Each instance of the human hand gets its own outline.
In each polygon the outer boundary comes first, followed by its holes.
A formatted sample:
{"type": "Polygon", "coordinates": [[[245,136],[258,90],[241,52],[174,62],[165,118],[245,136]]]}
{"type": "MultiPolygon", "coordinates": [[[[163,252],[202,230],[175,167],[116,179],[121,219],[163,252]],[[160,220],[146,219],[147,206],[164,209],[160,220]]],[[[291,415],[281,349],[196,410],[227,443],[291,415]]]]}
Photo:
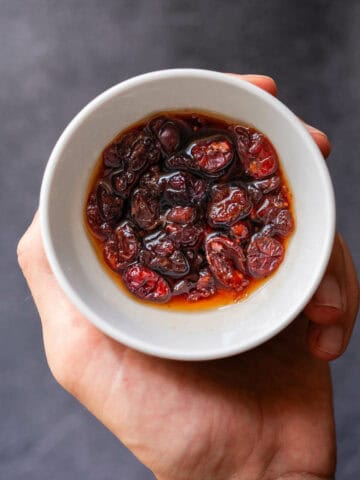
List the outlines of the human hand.
{"type": "MultiPolygon", "coordinates": [[[[342,354],[348,343],[358,308],[359,294],[357,279],[349,251],[341,238],[337,236],[328,270],[316,294],[301,316],[287,329],[264,345],[238,356],[218,361],[192,363],[170,361],[147,356],[124,346],[106,336],[89,323],[66,298],[52,274],[43,249],[38,220],[37,216],[19,243],[18,252],[20,265],[28,282],[41,318],[46,352],[50,368],[58,382],[79,400],[149,467],[160,480],[286,480],[321,478],[332,478],[335,466],[335,447],[330,374],[326,361],[342,354]]],[[[244,76],[248,80],[275,95],[277,87],[269,77],[244,76]]],[[[310,131],[325,156],[329,153],[330,145],[325,135],[309,126],[310,131]]]]}

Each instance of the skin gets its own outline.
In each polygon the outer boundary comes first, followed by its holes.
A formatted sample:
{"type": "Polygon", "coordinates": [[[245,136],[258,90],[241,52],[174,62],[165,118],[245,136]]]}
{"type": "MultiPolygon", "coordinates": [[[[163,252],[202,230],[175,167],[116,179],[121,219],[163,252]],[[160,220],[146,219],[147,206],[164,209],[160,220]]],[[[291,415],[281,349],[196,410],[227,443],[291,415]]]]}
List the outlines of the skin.
{"type": "MultiPolygon", "coordinates": [[[[112,340],[93,327],[69,302],[57,283],[50,269],[43,248],[37,214],[20,242],[18,248],[19,263],[27,280],[41,318],[45,348],[49,366],[58,382],[84,405],[134,453],[161,480],[308,480],[333,478],[336,459],[335,437],[331,385],[328,363],[343,353],[349,342],[359,304],[359,285],[349,250],[341,237],[337,235],[327,272],[313,299],[296,321],[279,335],[260,347],[239,356],[217,361],[192,363],[170,361],[146,356],[112,340]]],[[[241,77],[276,95],[276,85],[272,78],[256,75],[241,77]]],[[[325,157],[330,153],[330,144],[325,134],[309,126],[309,131],[325,157]]]]}

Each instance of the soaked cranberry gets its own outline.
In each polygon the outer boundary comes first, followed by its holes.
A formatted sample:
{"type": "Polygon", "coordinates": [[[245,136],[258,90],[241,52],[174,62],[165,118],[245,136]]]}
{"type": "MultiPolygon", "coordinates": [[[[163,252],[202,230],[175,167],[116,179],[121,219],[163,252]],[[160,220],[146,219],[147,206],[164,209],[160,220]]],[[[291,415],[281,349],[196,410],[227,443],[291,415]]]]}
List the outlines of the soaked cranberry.
{"type": "Polygon", "coordinates": [[[203,253],[199,253],[199,251],[195,248],[187,248],[184,250],[189,262],[192,272],[199,272],[199,271],[206,261],[205,256],[203,253]]]}
{"type": "Polygon", "coordinates": [[[175,206],[167,212],[166,217],[167,221],[170,222],[176,223],[183,224],[193,223],[196,217],[196,209],[192,207],[175,206]]]}
{"type": "Polygon", "coordinates": [[[116,142],[116,143],[112,144],[107,148],[106,149],[103,154],[103,160],[104,166],[124,170],[125,164],[125,160],[123,156],[121,155],[120,144],[116,142]]]}
{"type": "Polygon", "coordinates": [[[191,143],[182,151],[177,153],[166,160],[166,166],[170,169],[176,169],[190,171],[212,177],[217,177],[223,175],[225,170],[231,165],[234,157],[234,148],[230,140],[224,136],[215,135],[213,136],[198,139],[191,143]]]}
{"type": "Polygon", "coordinates": [[[86,216],[88,224],[93,234],[98,238],[102,240],[106,238],[110,235],[112,231],[112,227],[109,223],[105,221],[100,213],[96,194],[92,193],[89,198],[86,208],[86,216]]]}
{"type": "Polygon", "coordinates": [[[190,269],[188,261],[184,254],[180,251],[176,250],[172,253],[168,255],[159,255],[154,252],[142,250],[140,257],[141,261],[150,268],[162,274],[173,278],[177,278],[185,276],[188,273],[190,269]]]}
{"type": "Polygon", "coordinates": [[[278,158],[275,150],[267,138],[263,134],[252,129],[241,126],[237,126],[232,129],[236,142],[238,153],[243,164],[246,174],[256,179],[262,179],[274,174],[278,169],[278,158]]]}
{"type": "Polygon", "coordinates": [[[140,174],[146,169],[157,163],[160,159],[160,147],[151,135],[142,131],[135,130],[124,137],[123,140],[117,143],[113,146],[110,145],[105,152],[104,157],[104,165],[117,168],[111,174],[112,186],[118,195],[125,199],[129,197],[131,191],[136,185],[139,179],[140,174]]]}
{"type": "Polygon", "coordinates": [[[234,156],[234,151],[232,143],[225,137],[221,136],[214,136],[197,140],[193,144],[188,147],[188,151],[200,171],[210,175],[222,170],[229,166],[234,156]]]}
{"type": "Polygon", "coordinates": [[[146,166],[150,166],[156,164],[160,158],[160,148],[153,136],[143,131],[133,131],[124,138],[120,145],[119,150],[125,161],[127,167],[134,172],[140,171],[146,166]]]}
{"type": "Polygon", "coordinates": [[[139,186],[149,191],[154,195],[160,195],[161,192],[165,183],[165,177],[161,174],[159,166],[153,166],[145,173],[142,176],[139,183],[139,186]]]}
{"type": "Polygon", "coordinates": [[[213,187],[208,207],[207,215],[208,221],[211,226],[226,226],[228,227],[247,216],[250,212],[252,206],[248,199],[247,194],[245,189],[239,186],[226,184],[220,184],[213,187]]]}
{"type": "Polygon", "coordinates": [[[146,190],[138,188],[134,193],[131,200],[131,215],[133,219],[139,228],[147,231],[152,230],[157,227],[160,221],[159,219],[160,211],[160,204],[158,198],[154,197],[146,190]]]}
{"type": "Polygon", "coordinates": [[[149,128],[154,134],[157,138],[166,154],[171,154],[178,150],[181,144],[182,133],[181,129],[181,125],[177,121],[168,118],[164,116],[160,116],[153,119],[149,122],[149,128]]]}
{"type": "Polygon", "coordinates": [[[249,221],[239,221],[237,222],[231,226],[230,231],[230,235],[234,238],[241,242],[245,242],[249,240],[252,234],[252,230],[251,225],[249,221]]]}
{"type": "Polygon", "coordinates": [[[86,214],[88,223],[93,233],[100,239],[106,238],[111,233],[112,228],[121,217],[123,209],[123,200],[112,193],[111,189],[106,182],[100,182],[97,186],[94,192],[90,195],[86,209],[86,214]]]}
{"type": "Polygon", "coordinates": [[[189,173],[185,172],[175,172],[167,176],[165,180],[166,184],[164,188],[164,200],[171,205],[179,205],[183,206],[190,205],[199,205],[205,200],[206,194],[206,183],[202,178],[197,178],[189,173]]]}
{"type": "Polygon", "coordinates": [[[170,286],[164,278],[157,273],[142,265],[136,264],[129,267],[124,273],[123,278],[127,287],[130,291],[141,299],[161,303],[167,302],[171,296],[170,286]]]}
{"type": "Polygon", "coordinates": [[[263,199],[260,204],[258,204],[255,210],[251,214],[252,220],[265,224],[269,223],[273,220],[280,210],[287,209],[289,206],[288,200],[284,197],[281,191],[279,194],[273,195],[270,194],[263,197],[263,199]]]}
{"type": "Polygon", "coordinates": [[[209,269],[205,268],[205,269],[200,270],[199,274],[196,279],[185,278],[180,280],[176,282],[173,288],[173,295],[186,295],[186,299],[189,301],[194,302],[201,299],[207,298],[215,294],[217,290],[216,281],[209,269]]]}
{"type": "Polygon", "coordinates": [[[281,178],[277,175],[272,176],[266,179],[249,182],[246,186],[251,201],[255,204],[259,203],[263,197],[263,195],[276,191],[280,187],[281,183],[281,178]]]}
{"type": "Polygon", "coordinates": [[[181,295],[188,294],[194,287],[196,283],[196,282],[193,281],[189,279],[185,278],[185,279],[178,280],[174,285],[172,291],[173,295],[178,296],[176,295],[181,295]]]}
{"type": "Polygon", "coordinates": [[[96,190],[96,199],[100,214],[103,220],[109,222],[115,221],[121,217],[123,206],[123,200],[113,194],[108,186],[104,183],[100,183],[96,190]]]}
{"type": "Polygon", "coordinates": [[[290,206],[290,195],[285,185],[275,149],[263,134],[250,127],[231,124],[223,120],[196,113],[186,114],[164,113],[141,122],[118,137],[103,151],[101,168],[91,188],[86,207],[86,218],[92,235],[97,239],[107,265],[121,276],[127,289],[142,300],[164,303],[177,296],[188,302],[204,301],[213,296],[220,298],[224,290],[235,292],[237,299],[254,279],[268,277],[283,260],[285,240],[295,228],[290,206]]]}
{"type": "Polygon", "coordinates": [[[199,225],[182,225],[173,223],[175,224],[166,224],[165,230],[171,240],[179,247],[193,247],[199,244],[204,236],[204,232],[203,228],[199,225]]]}
{"type": "Polygon", "coordinates": [[[253,277],[258,278],[266,277],[276,270],[282,261],[284,254],[284,248],[280,242],[274,238],[266,236],[260,236],[254,235],[247,249],[247,264],[249,272],[253,277]]]}
{"type": "Polygon", "coordinates": [[[283,209],[278,212],[276,216],[272,219],[271,226],[272,224],[274,234],[281,235],[279,236],[286,237],[290,233],[291,233],[294,227],[294,224],[292,216],[289,210],[283,209]]]}
{"type": "Polygon", "coordinates": [[[117,170],[111,174],[111,178],[112,186],[117,195],[124,199],[127,199],[131,193],[132,189],[136,186],[138,180],[138,176],[135,172],[131,171],[119,171],[117,170]]]}
{"type": "Polygon", "coordinates": [[[184,253],[177,249],[175,242],[171,239],[161,230],[159,230],[143,239],[143,244],[145,248],[140,253],[139,260],[150,268],[170,277],[176,278],[184,276],[189,272],[190,268],[189,263],[184,253]]]}
{"type": "Polygon", "coordinates": [[[202,299],[207,298],[215,294],[216,290],[217,291],[215,278],[214,278],[209,269],[204,269],[200,271],[200,275],[195,285],[195,288],[189,291],[187,298],[188,300],[193,302],[202,299]]]}
{"type": "Polygon", "coordinates": [[[253,220],[261,223],[267,226],[271,226],[273,234],[277,234],[285,237],[293,230],[294,224],[292,216],[288,209],[289,205],[288,201],[281,192],[276,195],[267,195],[252,214],[253,220]]]}
{"type": "Polygon", "coordinates": [[[245,256],[241,247],[231,239],[221,235],[214,235],[207,238],[205,244],[206,257],[210,268],[216,280],[226,288],[234,289],[236,291],[241,291],[250,283],[245,277],[245,256]]]}
{"type": "Polygon", "coordinates": [[[123,224],[117,227],[112,235],[108,238],[104,244],[104,257],[107,264],[115,271],[120,271],[127,267],[136,260],[139,249],[139,243],[132,225],[128,222],[124,222],[123,224]]]}

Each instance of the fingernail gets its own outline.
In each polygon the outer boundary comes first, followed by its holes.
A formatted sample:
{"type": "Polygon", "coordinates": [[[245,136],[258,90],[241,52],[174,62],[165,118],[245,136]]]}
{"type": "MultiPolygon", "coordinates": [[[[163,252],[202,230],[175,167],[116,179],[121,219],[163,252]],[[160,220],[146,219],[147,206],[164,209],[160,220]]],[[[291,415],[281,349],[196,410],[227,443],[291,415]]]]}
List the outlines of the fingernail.
{"type": "Polygon", "coordinates": [[[313,301],[316,306],[318,306],[334,308],[340,311],[343,311],[343,301],[340,286],[335,276],[327,274],[323,279],[314,297],[313,301]]]}
{"type": "Polygon", "coordinates": [[[337,355],[341,353],[343,349],[344,334],[344,330],[342,325],[337,324],[335,325],[327,326],[321,328],[321,332],[317,340],[317,345],[318,349],[322,351],[331,355],[337,355]]]}

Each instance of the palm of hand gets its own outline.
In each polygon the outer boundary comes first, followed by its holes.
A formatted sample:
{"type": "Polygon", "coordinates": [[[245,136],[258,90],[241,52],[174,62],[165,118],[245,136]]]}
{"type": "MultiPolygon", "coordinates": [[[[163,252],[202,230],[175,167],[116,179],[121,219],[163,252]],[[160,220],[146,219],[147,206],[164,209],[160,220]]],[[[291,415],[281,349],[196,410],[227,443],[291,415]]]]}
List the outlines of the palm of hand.
{"type": "Polygon", "coordinates": [[[226,479],[271,480],[293,473],[308,472],[328,478],[333,473],[335,444],[332,417],[331,386],[328,365],[309,354],[305,344],[306,318],[299,319],[284,332],[266,344],[243,355],[224,360],[202,363],[175,362],[149,357],[122,346],[99,332],[68,304],[67,320],[71,322],[71,338],[57,339],[57,349],[52,345],[49,362],[60,382],[83,403],[106,425],[162,480],[204,479],[209,480],[226,479]],[[61,368],[56,368],[56,351],[61,353],[61,368]]]}

